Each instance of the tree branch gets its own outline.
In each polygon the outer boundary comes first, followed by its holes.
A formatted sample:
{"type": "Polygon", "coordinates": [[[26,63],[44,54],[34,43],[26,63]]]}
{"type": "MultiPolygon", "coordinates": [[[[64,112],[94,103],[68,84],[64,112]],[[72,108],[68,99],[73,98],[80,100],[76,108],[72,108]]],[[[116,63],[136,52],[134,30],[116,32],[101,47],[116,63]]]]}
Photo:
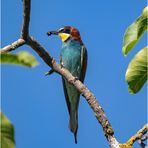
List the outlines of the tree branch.
{"type": "Polygon", "coordinates": [[[24,7],[23,14],[24,17],[23,22],[21,36],[21,38],[25,40],[27,39],[29,33],[29,29],[30,15],[31,4],[30,0],[23,0],[23,9],[24,7]]]}
{"type": "Polygon", "coordinates": [[[8,45],[4,47],[0,50],[0,55],[2,53],[6,53],[12,51],[21,46],[24,45],[26,41],[22,39],[18,39],[18,40],[9,45],[8,45]]]}
{"type": "Polygon", "coordinates": [[[120,144],[119,147],[120,148],[132,148],[133,145],[135,141],[139,140],[143,137],[142,136],[146,134],[148,130],[148,124],[145,124],[142,129],[141,129],[133,136],[124,144],[120,144]]]}
{"type": "Polygon", "coordinates": [[[23,0],[23,22],[21,34],[21,38],[14,42],[10,45],[5,46],[5,47],[0,50],[0,54],[3,53],[5,53],[10,52],[23,45],[24,45],[27,40],[29,34],[29,30],[30,14],[31,4],[30,0],[23,0]]]}
{"type": "Polygon", "coordinates": [[[143,135],[147,133],[148,129],[148,124],[145,124],[142,129],[139,130],[135,135],[130,138],[127,142],[128,143],[132,145],[133,145],[134,142],[141,139],[143,135]]]}

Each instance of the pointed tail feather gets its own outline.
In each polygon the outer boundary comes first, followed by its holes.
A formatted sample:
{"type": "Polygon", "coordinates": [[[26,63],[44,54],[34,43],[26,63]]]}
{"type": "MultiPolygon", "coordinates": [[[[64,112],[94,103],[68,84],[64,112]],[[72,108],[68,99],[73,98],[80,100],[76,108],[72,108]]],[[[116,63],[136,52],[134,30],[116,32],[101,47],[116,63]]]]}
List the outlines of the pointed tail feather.
{"type": "Polygon", "coordinates": [[[78,117],[77,112],[71,112],[70,115],[70,120],[69,125],[71,132],[73,132],[75,140],[75,144],[77,144],[77,136],[78,122],[78,117]]]}
{"type": "Polygon", "coordinates": [[[77,144],[77,132],[75,132],[74,135],[75,140],[75,144],[77,144]]]}

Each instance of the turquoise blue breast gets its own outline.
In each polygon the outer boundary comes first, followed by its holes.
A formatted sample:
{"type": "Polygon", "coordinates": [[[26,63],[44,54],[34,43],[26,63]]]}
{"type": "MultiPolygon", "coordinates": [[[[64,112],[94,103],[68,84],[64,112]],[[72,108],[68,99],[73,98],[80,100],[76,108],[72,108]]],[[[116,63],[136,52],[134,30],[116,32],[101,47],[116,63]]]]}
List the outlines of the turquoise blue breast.
{"type": "Polygon", "coordinates": [[[72,40],[67,41],[65,44],[64,42],[62,46],[61,55],[62,61],[61,61],[64,67],[68,69],[73,75],[79,78],[80,78],[81,72],[81,45],[78,41],[72,40]]]}

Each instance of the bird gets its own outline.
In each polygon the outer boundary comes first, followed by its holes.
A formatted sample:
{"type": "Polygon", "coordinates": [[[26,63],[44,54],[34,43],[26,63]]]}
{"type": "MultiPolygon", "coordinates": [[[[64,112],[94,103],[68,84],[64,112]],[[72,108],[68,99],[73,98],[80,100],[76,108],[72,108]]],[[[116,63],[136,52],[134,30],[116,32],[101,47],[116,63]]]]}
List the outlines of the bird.
{"type": "MultiPolygon", "coordinates": [[[[74,27],[70,26],[66,26],[61,28],[56,31],[51,31],[47,32],[48,37],[49,36],[54,35],[58,35],[62,41],[62,45],[60,57],[60,64],[70,72],[75,78],[79,80],[83,83],[84,81],[86,71],[87,67],[87,50],[85,46],[82,41],[79,31],[74,27]]],[[[80,94],[76,88],[71,84],[63,77],[62,76],[63,87],[69,114],[70,118],[69,123],[69,127],[71,131],[74,135],[75,142],[77,145],[77,141],[78,121],[78,111],[80,96],[80,94]]]]}

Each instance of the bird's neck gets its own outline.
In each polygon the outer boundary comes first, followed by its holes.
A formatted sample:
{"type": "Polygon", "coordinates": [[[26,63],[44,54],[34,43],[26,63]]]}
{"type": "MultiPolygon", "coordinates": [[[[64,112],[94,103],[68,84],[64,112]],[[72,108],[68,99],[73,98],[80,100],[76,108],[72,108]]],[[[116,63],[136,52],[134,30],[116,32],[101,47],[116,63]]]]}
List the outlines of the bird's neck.
{"type": "Polygon", "coordinates": [[[63,46],[69,46],[78,45],[82,45],[82,42],[79,41],[71,38],[65,42],[63,42],[63,46]]]}

